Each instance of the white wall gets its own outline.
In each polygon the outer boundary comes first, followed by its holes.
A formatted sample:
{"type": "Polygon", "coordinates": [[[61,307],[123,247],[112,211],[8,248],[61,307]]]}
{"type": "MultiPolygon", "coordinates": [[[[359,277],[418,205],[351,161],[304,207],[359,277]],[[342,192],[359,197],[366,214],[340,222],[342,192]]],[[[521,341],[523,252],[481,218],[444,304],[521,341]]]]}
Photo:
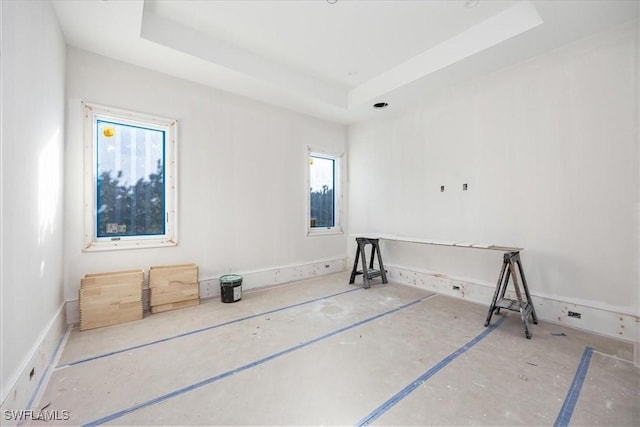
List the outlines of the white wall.
{"type": "MultiPolygon", "coordinates": [[[[640,75],[636,80],[636,113],[637,117],[636,142],[638,146],[638,151],[640,154],[640,75]]],[[[640,73],[640,9],[639,7],[637,20],[638,24],[636,31],[638,49],[636,51],[635,57],[636,55],[637,69],[639,75],[640,73]]],[[[636,226],[638,246],[640,247],[640,193],[637,198],[636,209],[636,214],[637,226],[636,226]]],[[[636,366],[640,366],[640,330],[635,337],[637,342],[634,362],[636,366]]],[[[637,175],[639,188],[640,188],[640,167],[638,167],[637,175]]],[[[638,262],[638,278],[640,278],[640,262],[638,262]]],[[[637,286],[640,287],[640,282],[637,286]]],[[[637,314],[640,318],[640,313],[637,314]]]]}
{"type": "MultiPolygon", "coordinates": [[[[520,246],[529,286],[535,295],[632,316],[631,320],[640,313],[638,215],[639,190],[638,99],[638,21],[578,42],[526,62],[426,97],[422,105],[385,120],[354,125],[349,128],[350,233],[379,232],[438,239],[520,246]],[[468,183],[470,189],[463,193],[461,184],[468,183]],[[372,191],[382,198],[370,198],[372,191]]],[[[486,286],[495,286],[502,259],[502,253],[389,242],[384,249],[385,263],[418,271],[439,272],[486,286]]],[[[637,341],[637,337],[617,330],[604,332],[637,341]]],[[[584,322],[576,325],[590,330],[596,321],[583,318],[584,322]]]]}
{"type": "MultiPolygon", "coordinates": [[[[346,150],[346,127],[314,119],[251,101],[210,88],[78,50],[69,48],[67,58],[67,94],[68,135],[66,156],[65,277],[67,300],[76,299],[81,276],[86,273],[135,268],[147,270],[148,266],[192,262],[199,264],[201,279],[215,278],[231,271],[241,274],[258,271],[276,272],[280,267],[297,266],[323,260],[345,259],[346,235],[307,237],[305,229],[307,146],[322,147],[339,152],[346,150]],[[83,134],[80,100],[177,119],[179,123],[178,144],[179,222],[177,247],[82,253],[83,183],[83,134]]],[[[262,281],[264,276],[252,276],[257,283],[246,282],[242,285],[255,286],[272,284],[274,280],[262,281]]]]}
{"type": "Polygon", "coordinates": [[[2,174],[0,195],[1,199],[2,248],[0,256],[1,264],[1,365],[3,409],[23,409],[36,384],[42,377],[56,340],[60,337],[64,323],[62,308],[63,302],[63,161],[65,44],[50,2],[41,1],[19,2],[0,1],[2,41],[2,66],[1,99],[2,110],[1,165],[2,174]],[[29,380],[30,369],[35,367],[35,376],[29,380]]]}

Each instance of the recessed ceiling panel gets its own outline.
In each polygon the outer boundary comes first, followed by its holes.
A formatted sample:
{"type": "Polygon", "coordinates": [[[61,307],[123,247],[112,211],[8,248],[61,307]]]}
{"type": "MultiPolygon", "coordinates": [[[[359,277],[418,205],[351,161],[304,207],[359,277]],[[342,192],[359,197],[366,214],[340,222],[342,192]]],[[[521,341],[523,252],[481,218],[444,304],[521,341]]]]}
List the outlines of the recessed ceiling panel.
{"type": "Polygon", "coordinates": [[[378,115],[387,115],[418,102],[434,91],[530,58],[626,21],[639,22],[639,2],[632,0],[503,0],[414,0],[336,0],[289,0],[201,1],[143,0],[110,1],[94,0],[54,0],[53,4],[67,43],[71,46],[267,103],[336,122],[351,123],[378,115]],[[372,104],[387,101],[388,108],[374,111],[372,104]]]}
{"type": "Polygon", "coordinates": [[[463,0],[427,1],[349,1],[339,0],[333,4],[326,1],[167,1],[148,0],[146,5],[152,13],[191,28],[216,40],[220,40],[309,74],[345,85],[354,87],[429,49],[508,8],[517,2],[511,1],[478,1],[474,7],[466,7],[468,2],[463,0]]]}

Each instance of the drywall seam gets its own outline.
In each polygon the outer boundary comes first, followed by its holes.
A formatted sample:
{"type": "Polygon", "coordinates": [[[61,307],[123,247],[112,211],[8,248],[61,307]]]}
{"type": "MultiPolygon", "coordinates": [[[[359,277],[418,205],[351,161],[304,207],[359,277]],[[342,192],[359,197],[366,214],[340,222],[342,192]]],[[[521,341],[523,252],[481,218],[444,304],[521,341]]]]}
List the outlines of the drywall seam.
{"type": "MultiPolygon", "coordinates": [[[[538,296],[532,291],[532,299],[538,318],[551,323],[570,327],[636,344],[637,337],[640,330],[640,317],[631,314],[619,313],[590,306],[538,296]],[[580,318],[569,317],[569,311],[581,314],[580,318]]],[[[489,287],[484,284],[471,282],[467,279],[462,280],[443,274],[421,271],[417,269],[390,264],[385,264],[389,279],[395,282],[405,284],[478,303],[488,307],[493,297],[495,287],[489,287]]],[[[510,293],[513,289],[512,284],[509,284],[510,293]]]]}
{"type": "MultiPolygon", "coordinates": [[[[498,274],[499,270],[496,267],[496,282],[489,282],[464,276],[459,276],[426,269],[392,263],[391,264],[385,263],[385,267],[393,266],[398,269],[410,271],[434,276],[438,278],[442,278],[458,282],[467,283],[476,286],[481,286],[489,290],[491,297],[497,284],[498,274]]],[[[564,299],[559,299],[544,293],[541,293],[530,287],[530,294],[534,297],[563,304],[568,304],[587,307],[601,311],[616,314],[620,314],[633,317],[637,316],[635,313],[622,310],[614,306],[610,306],[594,303],[587,303],[570,298],[564,299]]],[[[526,273],[526,265],[525,267],[525,275],[526,273]]]]}
{"type": "Polygon", "coordinates": [[[57,365],[60,358],[68,340],[72,329],[69,325],[66,325],[63,335],[59,340],[50,358],[44,374],[40,379],[34,392],[27,405],[26,410],[33,409],[37,410],[38,409],[32,407],[39,402],[44,394],[48,383],[54,370],[53,368],[57,365]]]}
{"type": "Polygon", "coordinates": [[[55,351],[60,340],[64,334],[66,326],[65,303],[62,303],[56,313],[40,335],[15,373],[7,382],[3,384],[2,393],[2,411],[9,410],[20,410],[25,408],[30,398],[34,393],[43,376],[47,371],[47,367],[55,351]],[[30,372],[34,368],[34,376],[30,379],[30,372]]]}

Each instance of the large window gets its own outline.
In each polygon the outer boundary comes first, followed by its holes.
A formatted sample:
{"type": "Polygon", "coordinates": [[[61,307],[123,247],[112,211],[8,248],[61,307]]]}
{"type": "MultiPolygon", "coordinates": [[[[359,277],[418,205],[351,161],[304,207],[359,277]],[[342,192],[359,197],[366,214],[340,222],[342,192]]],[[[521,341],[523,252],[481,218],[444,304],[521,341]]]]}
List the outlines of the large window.
{"type": "Polygon", "coordinates": [[[340,223],[341,198],[340,187],[341,163],[339,156],[309,150],[308,163],[308,186],[309,190],[308,209],[308,215],[307,222],[309,235],[333,233],[342,231],[340,223]]]}
{"type": "Polygon", "coordinates": [[[174,158],[177,128],[177,121],[92,105],[84,104],[85,130],[85,250],[100,250],[163,246],[172,246],[176,244],[175,221],[175,204],[176,196],[175,173],[176,163],[174,158]]]}

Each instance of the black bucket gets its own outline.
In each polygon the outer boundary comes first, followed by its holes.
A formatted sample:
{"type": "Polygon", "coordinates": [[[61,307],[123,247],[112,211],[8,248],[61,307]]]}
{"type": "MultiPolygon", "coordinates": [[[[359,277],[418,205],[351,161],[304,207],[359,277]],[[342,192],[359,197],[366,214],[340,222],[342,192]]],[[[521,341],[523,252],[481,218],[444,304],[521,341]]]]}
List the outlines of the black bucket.
{"type": "Polygon", "coordinates": [[[232,274],[227,275],[220,276],[220,285],[221,301],[225,303],[232,303],[240,300],[242,296],[242,277],[238,275],[232,274]]]}

